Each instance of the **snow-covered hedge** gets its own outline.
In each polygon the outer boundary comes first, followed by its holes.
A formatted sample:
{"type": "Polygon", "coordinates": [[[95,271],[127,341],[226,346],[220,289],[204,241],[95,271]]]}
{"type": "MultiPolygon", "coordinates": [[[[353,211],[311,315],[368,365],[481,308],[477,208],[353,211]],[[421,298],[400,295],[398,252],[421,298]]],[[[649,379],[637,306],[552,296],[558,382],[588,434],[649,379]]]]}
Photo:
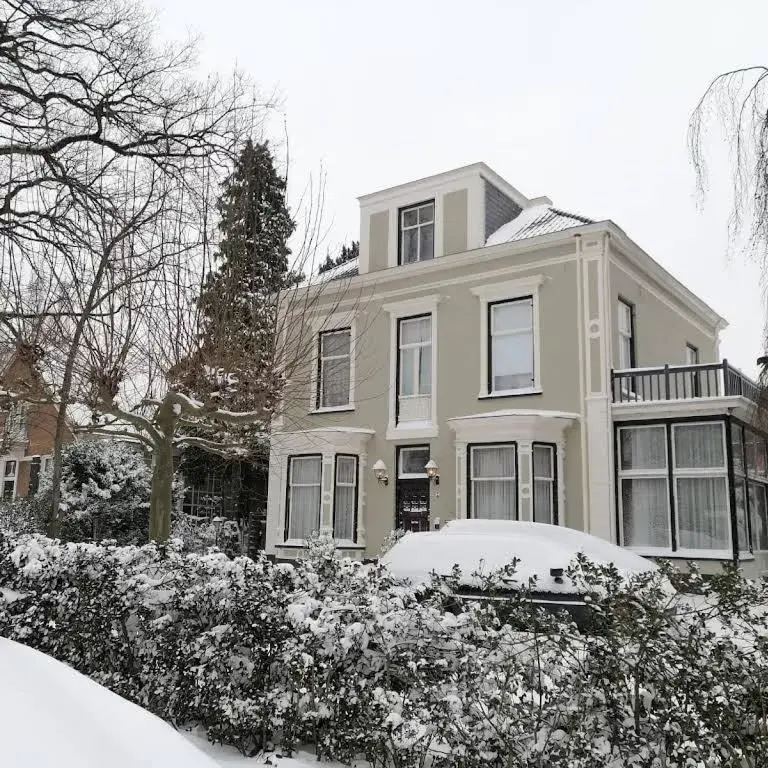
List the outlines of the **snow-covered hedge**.
{"type": "Polygon", "coordinates": [[[671,595],[664,574],[646,574],[627,585],[608,569],[577,562],[575,575],[592,595],[593,623],[590,633],[581,633],[566,619],[538,612],[524,598],[505,603],[505,624],[499,621],[490,602],[457,611],[449,582],[420,593],[371,565],[335,558],[330,549],[317,545],[309,558],[291,565],[210,554],[183,554],[177,546],[118,547],[56,543],[39,536],[0,537],[0,633],[45,651],[176,724],[202,723],[211,737],[249,752],[278,745],[286,751],[301,743],[314,743],[319,756],[347,762],[362,756],[378,768],[437,765],[455,768],[554,766],[617,768],[628,766],[763,766],[768,752],[768,647],[765,612],[768,589],[730,572],[707,583],[696,573],[683,577],[667,574],[694,597],[684,601],[671,595]]]}

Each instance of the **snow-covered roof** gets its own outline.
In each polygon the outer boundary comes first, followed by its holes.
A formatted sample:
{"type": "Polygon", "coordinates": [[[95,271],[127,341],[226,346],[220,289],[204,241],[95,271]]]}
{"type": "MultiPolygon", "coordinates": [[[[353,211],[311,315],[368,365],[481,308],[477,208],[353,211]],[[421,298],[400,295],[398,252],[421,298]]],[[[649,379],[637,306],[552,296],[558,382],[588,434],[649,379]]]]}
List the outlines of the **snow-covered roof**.
{"type": "Polygon", "coordinates": [[[503,225],[486,239],[486,246],[490,246],[527,239],[541,235],[553,233],[594,223],[591,219],[564,211],[547,204],[539,204],[523,209],[521,213],[509,222],[503,225]]]}
{"type": "Polygon", "coordinates": [[[613,564],[625,575],[656,570],[656,565],[634,553],[586,533],[562,526],[513,521],[475,520],[449,521],[439,532],[407,533],[380,560],[393,574],[419,584],[429,583],[432,572],[448,576],[456,565],[462,573],[462,583],[475,586],[477,580],[472,578],[474,572],[490,573],[510,564],[515,557],[519,559],[515,577],[520,585],[526,585],[533,576],[537,578],[537,591],[570,594],[578,592],[576,587],[565,575],[562,583],[556,583],[549,569],[566,569],[580,551],[595,563],[613,564]]]}
{"type": "Polygon", "coordinates": [[[64,664],[38,651],[4,638],[0,638],[0,735],[0,764],[17,768],[108,766],[112,768],[137,768],[156,765],[166,768],[215,768],[219,764],[199,750],[172,727],[142,708],[122,698],[64,664]]]}

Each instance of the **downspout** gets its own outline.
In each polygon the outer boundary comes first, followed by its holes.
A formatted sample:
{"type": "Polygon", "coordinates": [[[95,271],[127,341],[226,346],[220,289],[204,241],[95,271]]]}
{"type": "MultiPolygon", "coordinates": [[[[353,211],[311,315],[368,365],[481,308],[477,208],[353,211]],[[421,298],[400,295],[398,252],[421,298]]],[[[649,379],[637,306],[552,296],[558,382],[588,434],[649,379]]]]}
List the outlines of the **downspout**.
{"type": "MultiPolygon", "coordinates": [[[[585,532],[589,532],[591,528],[591,517],[588,488],[588,454],[586,428],[585,377],[587,373],[585,368],[584,327],[583,267],[582,248],[582,239],[580,234],[575,234],[576,248],[577,318],[576,324],[578,343],[579,367],[580,436],[581,448],[582,504],[583,526],[585,532]]],[[[561,481],[565,483],[565,478],[561,481]]]]}

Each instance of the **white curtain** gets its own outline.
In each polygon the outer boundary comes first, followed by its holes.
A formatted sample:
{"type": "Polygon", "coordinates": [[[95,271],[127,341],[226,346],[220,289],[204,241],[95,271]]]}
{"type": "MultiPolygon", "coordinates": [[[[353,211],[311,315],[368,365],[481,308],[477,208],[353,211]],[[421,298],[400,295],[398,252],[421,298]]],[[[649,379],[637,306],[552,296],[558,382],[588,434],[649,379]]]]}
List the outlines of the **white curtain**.
{"type": "Polygon", "coordinates": [[[666,477],[657,478],[625,478],[621,480],[623,542],[624,546],[658,548],[667,548],[671,547],[668,486],[666,477]]]}
{"type": "Polygon", "coordinates": [[[744,552],[749,552],[749,534],[747,525],[746,502],[746,481],[737,477],[735,481],[734,494],[735,492],[735,508],[739,551],[744,552]]]}
{"type": "Polygon", "coordinates": [[[533,308],[532,299],[523,300],[493,305],[491,311],[491,351],[492,383],[494,391],[505,391],[529,387],[533,385],[534,374],[533,345],[533,308]]]}
{"type": "Polygon", "coordinates": [[[534,494],[533,501],[533,518],[535,522],[553,524],[554,520],[554,495],[556,491],[554,481],[554,452],[551,447],[535,445],[533,449],[534,494]]]}
{"type": "Polygon", "coordinates": [[[336,478],[334,508],[334,538],[344,540],[353,541],[355,533],[354,528],[357,471],[357,462],[355,458],[338,456],[336,462],[336,478]]]}
{"type": "Polygon", "coordinates": [[[350,394],[350,357],[324,360],[322,366],[322,398],[321,403],[322,407],[337,407],[349,404],[350,394]]]}
{"type": "Polygon", "coordinates": [[[725,477],[676,478],[678,533],[678,546],[682,549],[730,550],[731,546],[730,523],[727,494],[727,482],[725,477]]]}
{"type": "Polygon", "coordinates": [[[431,391],[431,317],[406,319],[400,322],[400,395],[407,396],[420,395],[429,395],[431,391]]]}
{"type": "Polygon", "coordinates": [[[723,439],[723,423],[706,424],[675,425],[673,429],[674,437],[674,446],[675,468],[725,468],[725,453],[723,439]]]}
{"type": "Polygon", "coordinates": [[[765,487],[758,483],[749,482],[749,498],[751,517],[753,546],[755,550],[763,551],[768,549],[768,511],[766,505],[765,487]]]}
{"type": "Polygon", "coordinates": [[[516,500],[515,446],[510,445],[475,447],[471,449],[472,517],[484,519],[502,519],[513,520],[517,518],[516,500]]]}
{"type": "Polygon", "coordinates": [[[311,535],[319,530],[321,499],[321,485],[322,461],[320,457],[296,457],[290,459],[290,466],[288,512],[289,518],[288,539],[308,539],[311,535]]]}
{"type": "Polygon", "coordinates": [[[621,428],[620,436],[621,470],[656,470],[665,469],[667,465],[666,456],[666,432],[663,426],[643,427],[621,428]]]}

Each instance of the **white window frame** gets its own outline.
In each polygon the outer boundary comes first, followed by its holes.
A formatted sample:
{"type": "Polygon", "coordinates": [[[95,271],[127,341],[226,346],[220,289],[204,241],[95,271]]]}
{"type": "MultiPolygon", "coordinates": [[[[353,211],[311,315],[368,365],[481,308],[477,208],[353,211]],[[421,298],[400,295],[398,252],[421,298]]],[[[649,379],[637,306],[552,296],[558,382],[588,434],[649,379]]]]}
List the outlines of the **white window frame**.
{"type": "Polygon", "coordinates": [[[734,547],[732,525],[732,520],[735,510],[730,509],[730,488],[728,466],[728,451],[726,429],[723,421],[696,421],[676,424],[671,424],[671,452],[672,470],[672,486],[675,510],[674,511],[677,548],[674,554],[691,558],[732,558],[734,547]],[[679,508],[677,486],[677,479],[695,479],[698,478],[725,478],[725,493],[728,521],[728,548],[720,550],[683,548],[680,544],[680,535],[679,508]],[[676,453],[675,431],[680,427],[685,427],[717,424],[721,432],[723,455],[723,464],[721,468],[677,468],[676,453]]]}
{"type": "Polygon", "coordinates": [[[533,296],[527,296],[514,299],[509,299],[488,303],[489,348],[488,372],[489,386],[489,394],[495,396],[502,396],[512,394],[517,394],[522,390],[530,390],[535,384],[535,371],[531,371],[533,380],[528,386],[502,390],[496,390],[493,383],[494,379],[494,367],[493,344],[494,339],[498,337],[511,337],[530,334],[532,347],[531,364],[532,368],[535,355],[535,335],[533,319],[533,296]],[[509,330],[494,330],[494,312],[496,308],[521,303],[530,304],[531,314],[530,326],[524,328],[509,330]]]}
{"type": "Polygon", "coordinates": [[[283,533],[286,545],[306,546],[307,542],[305,539],[293,539],[288,537],[291,527],[290,522],[290,518],[292,511],[292,496],[291,491],[293,487],[318,487],[319,491],[319,500],[317,512],[318,530],[318,534],[322,528],[323,522],[322,514],[323,508],[323,498],[324,464],[323,455],[319,453],[315,454],[295,454],[287,456],[286,496],[285,519],[285,528],[283,533]],[[317,459],[320,463],[320,478],[318,484],[312,483],[306,483],[294,484],[292,481],[292,461],[295,459],[311,459],[317,459]]]}
{"type": "Polygon", "coordinates": [[[0,501],[5,498],[4,493],[5,485],[12,476],[13,488],[10,498],[11,499],[17,498],[18,486],[18,481],[20,458],[11,456],[13,457],[4,457],[0,463],[0,467],[2,468],[2,472],[0,472],[0,501]],[[14,463],[14,470],[13,475],[6,475],[6,466],[10,463],[14,463]]]}
{"type": "MultiPolygon", "coordinates": [[[[356,406],[356,373],[357,321],[354,312],[350,311],[318,316],[311,321],[311,328],[316,337],[309,376],[309,384],[308,410],[309,414],[354,411],[356,406]],[[349,404],[345,406],[318,408],[319,403],[318,394],[318,382],[320,357],[320,333],[331,332],[348,328],[350,333],[350,371],[349,404]]],[[[282,426],[283,420],[281,415],[275,426],[282,426]]]]}
{"type": "Polygon", "coordinates": [[[398,211],[398,262],[401,266],[434,260],[436,249],[436,204],[434,198],[417,203],[401,207],[398,211]],[[416,260],[407,262],[403,260],[405,232],[416,230],[417,236],[417,256],[416,260]],[[426,259],[421,257],[421,241],[420,232],[422,227],[432,225],[432,254],[430,258],[426,259]],[[432,220],[429,222],[419,222],[421,208],[432,207],[432,220]],[[417,224],[406,226],[404,223],[405,214],[416,210],[417,216],[417,224]]]}
{"type": "Polygon", "coordinates": [[[469,467],[468,478],[469,484],[467,498],[467,519],[491,519],[489,518],[478,518],[475,513],[474,504],[474,496],[475,482],[489,481],[493,482],[502,481],[511,481],[514,485],[515,513],[514,520],[520,520],[520,490],[519,467],[519,454],[517,441],[507,441],[495,443],[482,443],[470,445],[468,461],[469,467]],[[514,452],[514,475],[509,477],[494,477],[476,478],[474,474],[474,455],[476,450],[498,449],[504,447],[512,448],[514,452]]]}
{"type": "Polygon", "coordinates": [[[532,481],[531,504],[531,515],[533,522],[541,522],[536,519],[535,490],[535,485],[537,481],[545,481],[549,482],[550,494],[550,506],[552,514],[551,525],[559,525],[558,493],[557,486],[559,479],[557,473],[557,448],[555,444],[533,441],[531,451],[531,471],[532,481]],[[551,471],[549,476],[545,476],[537,475],[535,469],[535,461],[534,457],[537,448],[548,450],[550,455],[550,463],[551,471]]]}
{"type": "Polygon", "coordinates": [[[333,470],[334,476],[333,491],[332,514],[333,536],[337,544],[344,544],[355,545],[357,542],[357,528],[359,525],[359,487],[360,459],[358,455],[349,453],[336,453],[334,457],[333,470]],[[337,492],[339,487],[352,488],[354,492],[355,506],[353,513],[353,529],[351,538],[336,538],[336,522],[337,492]],[[352,483],[340,483],[338,477],[339,460],[349,460],[354,462],[354,478],[352,483]]]}
{"type": "Polygon", "coordinates": [[[438,433],[437,419],[438,367],[439,352],[438,345],[438,305],[442,299],[440,295],[433,294],[422,297],[383,305],[382,310],[390,315],[390,349],[389,394],[389,414],[386,435],[386,440],[413,439],[424,439],[437,437],[438,433]],[[398,376],[397,363],[399,339],[399,320],[404,318],[431,314],[432,371],[431,376],[431,411],[429,423],[415,422],[398,424],[396,419],[398,390],[398,376]]]}
{"type": "Polygon", "coordinates": [[[469,289],[480,301],[480,381],[478,399],[535,394],[542,394],[541,362],[542,356],[542,337],[540,329],[540,289],[545,280],[544,275],[539,274],[506,282],[476,286],[469,289]],[[490,392],[488,386],[490,357],[491,352],[489,344],[489,304],[525,299],[530,298],[532,303],[533,347],[533,383],[530,387],[498,392],[490,392]]]}
{"type": "Polygon", "coordinates": [[[619,351],[618,370],[627,370],[636,367],[637,361],[631,359],[636,356],[634,326],[634,306],[627,301],[619,297],[617,300],[617,323],[619,342],[619,351]],[[625,344],[628,341],[629,349],[629,360],[624,360],[625,344]],[[629,327],[625,329],[623,321],[628,318],[629,323],[629,327]]]}
{"type": "Polygon", "coordinates": [[[325,330],[318,332],[318,348],[316,402],[316,412],[324,412],[342,410],[348,410],[350,406],[352,397],[352,330],[350,325],[346,327],[325,330]],[[348,358],[349,366],[348,399],[346,403],[335,405],[323,405],[324,362],[332,360],[342,360],[348,358]],[[347,334],[349,338],[348,353],[344,355],[323,355],[322,349],[324,337],[347,334]]]}
{"type": "Polygon", "coordinates": [[[669,463],[671,458],[668,454],[667,445],[667,425],[662,423],[654,423],[652,424],[628,424],[619,428],[617,432],[617,493],[619,509],[618,532],[621,546],[639,553],[667,555],[672,553],[672,526],[669,505],[669,463]],[[670,547],[630,546],[624,540],[624,518],[622,480],[643,479],[660,479],[665,480],[667,505],[667,521],[670,547]],[[663,431],[665,443],[665,467],[658,469],[623,469],[621,458],[621,436],[623,431],[633,431],[641,429],[654,429],[663,431]]]}
{"type": "Polygon", "coordinates": [[[412,472],[407,473],[403,471],[403,456],[407,453],[417,451],[427,451],[428,457],[425,463],[425,467],[431,456],[430,446],[426,445],[420,445],[416,446],[403,446],[399,448],[397,459],[397,479],[421,479],[429,477],[425,468],[423,472],[418,473],[412,472]]]}
{"type": "Polygon", "coordinates": [[[398,318],[398,358],[400,362],[396,384],[398,398],[414,398],[427,396],[432,397],[433,385],[430,372],[430,383],[429,392],[420,392],[420,382],[422,371],[419,355],[415,358],[418,363],[414,366],[413,379],[410,383],[412,389],[414,390],[412,394],[401,394],[404,367],[402,364],[403,352],[412,349],[419,350],[426,347],[430,347],[430,362],[432,351],[432,313],[423,315],[398,318]],[[430,323],[430,336],[429,341],[402,343],[402,333],[403,325],[407,323],[423,321],[428,319],[430,323]]]}

